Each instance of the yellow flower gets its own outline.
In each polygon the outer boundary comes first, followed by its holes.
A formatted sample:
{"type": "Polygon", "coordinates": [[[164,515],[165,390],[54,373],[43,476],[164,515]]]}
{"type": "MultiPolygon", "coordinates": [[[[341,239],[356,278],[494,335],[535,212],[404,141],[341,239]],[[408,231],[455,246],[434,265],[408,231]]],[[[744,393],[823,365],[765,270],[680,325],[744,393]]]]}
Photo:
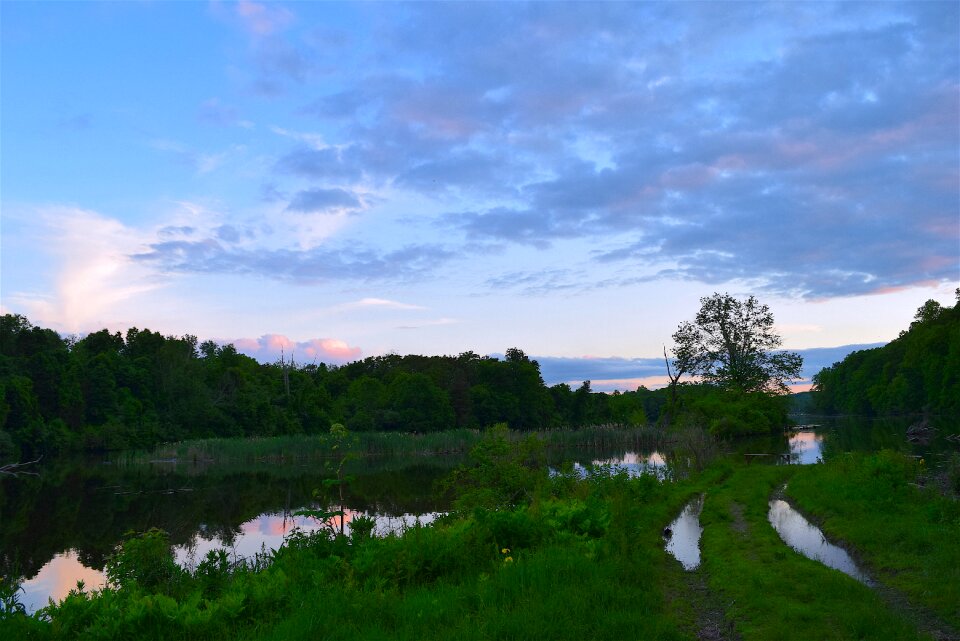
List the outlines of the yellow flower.
{"type": "Polygon", "coordinates": [[[510,549],[505,547],[501,550],[501,554],[502,554],[506,555],[510,553],[510,549]]]}
{"type": "Polygon", "coordinates": [[[508,556],[504,559],[504,563],[512,563],[514,560],[512,556],[508,556]]]}

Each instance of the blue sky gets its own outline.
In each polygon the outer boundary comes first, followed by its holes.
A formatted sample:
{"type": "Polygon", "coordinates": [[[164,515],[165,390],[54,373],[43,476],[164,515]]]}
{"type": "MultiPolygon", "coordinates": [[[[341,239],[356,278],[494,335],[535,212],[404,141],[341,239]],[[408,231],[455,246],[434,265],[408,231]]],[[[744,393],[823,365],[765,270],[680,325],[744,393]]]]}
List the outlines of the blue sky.
{"type": "Polygon", "coordinates": [[[695,315],[699,298],[715,291],[755,295],[772,307],[786,348],[804,350],[887,342],[908,325],[916,308],[930,297],[950,305],[960,276],[960,23],[957,3],[353,3],[155,2],[3,3],[0,91],[2,267],[1,308],[66,333],[137,327],[233,342],[267,360],[282,346],[304,360],[342,361],[381,353],[500,353],[514,345],[539,358],[551,382],[592,378],[596,390],[658,383],[658,357],[678,323],[695,315]]]}

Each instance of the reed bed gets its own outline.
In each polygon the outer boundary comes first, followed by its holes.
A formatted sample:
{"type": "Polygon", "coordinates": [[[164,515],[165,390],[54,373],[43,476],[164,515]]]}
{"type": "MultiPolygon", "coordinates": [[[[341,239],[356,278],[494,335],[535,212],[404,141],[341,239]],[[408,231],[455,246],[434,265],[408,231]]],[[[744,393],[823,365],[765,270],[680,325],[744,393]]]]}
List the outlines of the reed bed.
{"type": "MultiPolygon", "coordinates": [[[[120,452],[111,457],[112,463],[119,466],[152,463],[211,465],[231,463],[301,463],[343,456],[345,452],[329,434],[289,435],[269,437],[200,439],[164,444],[152,450],[120,452]]],[[[649,451],[667,446],[676,440],[676,434],[656,427],[608,424],[587,427],[546,429],[529,432],[510,431],[509,438],[514,443],[532,435],[541,439],[548,451],[561,451],[573,449],[616,449],[649,451]]],[[[409,457],[465,454],[484,435],[482,430],[456,429],[437,433],[419,434],[396,432],[353,432],[346,451],[357,456],[409,457]]]]}

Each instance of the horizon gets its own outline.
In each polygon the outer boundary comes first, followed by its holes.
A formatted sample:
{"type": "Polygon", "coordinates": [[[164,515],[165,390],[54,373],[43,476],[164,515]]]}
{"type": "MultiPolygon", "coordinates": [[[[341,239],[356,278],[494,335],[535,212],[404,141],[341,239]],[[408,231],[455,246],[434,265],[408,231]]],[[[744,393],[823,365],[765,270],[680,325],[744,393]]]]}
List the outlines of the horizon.
{"type": "Polygon", "coordinates": [[[4,3],[2,23],[0,313],[16,313],[64,335],[137,327],[231,344],[260,361],[291,347],[334,365],[388,353],[497,355],[516,345],[569,383],[590,379],[596,390],[655,382],[657,355],[681,322],[694,318],[700,298],[717,291],[756,296],[773,311],[784,348],[824,361],[843,350],[887,343],[906,327],[928,298],[952,307],[960,275],[960,16],[956,2],[900,3],[542,4],[240,3],[4,3]]]}

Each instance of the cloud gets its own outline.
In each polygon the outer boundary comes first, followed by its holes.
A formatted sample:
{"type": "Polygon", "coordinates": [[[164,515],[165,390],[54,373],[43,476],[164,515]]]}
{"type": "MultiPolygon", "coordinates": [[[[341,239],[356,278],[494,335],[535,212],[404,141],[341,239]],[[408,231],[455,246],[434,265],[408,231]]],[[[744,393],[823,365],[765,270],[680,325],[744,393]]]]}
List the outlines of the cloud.
{"type": "Polygon", "coordinates": [[[293,23],[295,17],[293,13],[287,9],[274,4],[259,3],[246,0],[240,0],[235,6],[236,13],[247,30],[257,36],[268,36],[281,31],[293,23]]]}
{"type": "Polygon", "coordinates": [[[362,203],[355,194],[339,188],[303,190],[294,195],[287,207],[288,211],[307,213],[323,213],[329,211],[355,210],[362,207],[362,203]]]}
{"type": "MultiPolygon", "coordinates": [[[[348,45],[337,40],[300,43],[314,68],[325,68],[336,80],[301,111],[316,119],[327,140],[307,142],[281,155],[274,168],[282,176],[330,181],[370,181],[425,198],[465,204],[448,208],[438,227],[459,233],[465,243],[519,244],[542,250],[546,270],[570,261],[555,245],[571,239],[589,239],[598,262],[647,275],[717,284],[743,279],[770,293],[814,299],[855,295],[954,279],[960,268],[957,140],[960,117],[957,7],[945,5],[745,5],[718,9],[702,4],[561,6],[514,5],[494,11],[483,5],[384,7],[387,16],[376,32],[358,32],[348,45]]],[[[635,277],[605,279],[605,287],[631,283],[635,277]]],[[[274,76],[309,78],[288,68],[274,76]]]]}
{"type": "Polygon", "coordinates": [[[334,248],[324,246],[299,249],[282,249],[231,247],[212,237],[206,239],[162,241],[148,243],[146,250],[132,255],[131,259],[143,265],[148,265],[165,273],[191,273],[257,275],[297,284],[312,284],[331,281],[358,280],[366,281],[385,280],[403,281],[421,277],[436,271],[444,264],[458,257],[457,253],[438,245],[414,244],[387,251],[379,251],[354,247],[334,248]]]}
{"type": "Polygon", "coordinates": [[[267,334],[256,338],[243,338],[227,341],[235,346],[238,351],[265,363],[277,362],[282,356],[288,361],[292,359],[300,365],[317,362],[341,364],[359,359],[363,351],[358,347],[351,347],[343,340],[327,338],[316,338],[303,341],[295,341],[283,335],[267,334]]]}
{"type": "Polygon", "coordinates": [[[150,142],[149,146],[157,150],[171,154],[181,164],[192,167],[198,175],[208,174],[218,169],[229,159],[242,153],[246,148],[241,145],[234,145],[223,151],[212,153],[207,153],[199,151],[179,142],[165,139],[157,139],[150,142]]]}
{"type": "Polygon", "coordinates": [[[52,292],[43,294],[27,292],[5,292],[5,296],[17,302],[33,320],[66,332],[76,332],[102,328],[120,308],[165,284],[165,279],[131,259],[130,255],[136,252],[150,235],[92,211],[68,207],[51,207],[38,211],[38,221],[42,226],[46,242],[42,250],[51,254],[52,260],[48,263],[53,284],[52,292]]]}
{"type": "Polygon", "coordinates": [[[369,309],[413,310],[423,310],[428,309],[423,306],[385,299],[369,297],[337,306],[338,310],[369,309]]]}
{"type": "Polygon", "coordinates": [[[343,156],[343,151],[332,146],[320,149],[306,148],[299,148],[281,157],[277,163],[277,169],[281,172],[314,179],[338,179],[355,180],[361,178],[361,170],[347,161],[343,156]]]}

